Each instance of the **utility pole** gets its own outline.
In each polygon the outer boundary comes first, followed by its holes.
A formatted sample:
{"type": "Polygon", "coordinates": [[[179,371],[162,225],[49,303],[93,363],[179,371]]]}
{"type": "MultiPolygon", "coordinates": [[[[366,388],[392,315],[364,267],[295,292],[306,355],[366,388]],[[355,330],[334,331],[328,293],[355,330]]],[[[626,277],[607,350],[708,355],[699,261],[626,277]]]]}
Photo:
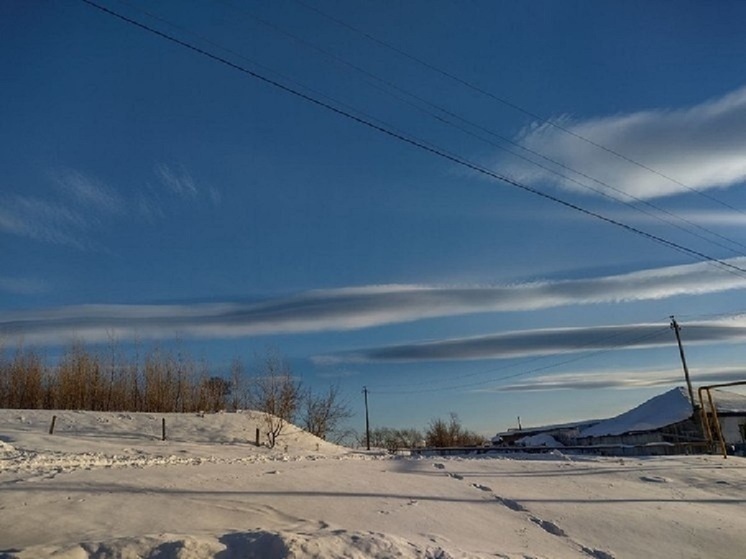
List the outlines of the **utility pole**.
{"type": "Polygon", "coordinates": [[[364,386],[363,391],[365,403],[365,409],[366,431],[366,442],[367,450],[370,451],[370,431],[369,424],[368,401],[368,390],[366,386],[364,386]]]}
{"type": "Polygon", "coordinates": [[[695,401],[690,378],[680,334],[680,327],[672,314],[671,317],[671,323],[670,327],[674,330],[676,337],[684,372],[688,390],[693,412],[696,414],[697,408],[695,401]]]}

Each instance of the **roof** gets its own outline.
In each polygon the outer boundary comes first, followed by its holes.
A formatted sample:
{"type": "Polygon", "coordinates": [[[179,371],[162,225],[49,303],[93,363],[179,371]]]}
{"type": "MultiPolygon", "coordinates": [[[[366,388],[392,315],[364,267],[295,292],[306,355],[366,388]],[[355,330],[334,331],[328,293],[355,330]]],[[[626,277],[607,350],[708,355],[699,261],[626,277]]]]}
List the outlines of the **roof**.
{"type": "MultiPolygon", "coordinates": [[[[687,390],[683,387],[677,387],[669,391],[654,397],[634,408],[613,418],[602,421],[580,432],[578,437],[595,437],[619,435],[629,433],[650,431],[662,428],[685,420],[691,417],[692,409],[687,390]]],[[[741,413],[746,414],[746,396],[731,392],[716,389],[711,392],[718,413],[741,413]]]]}
{"type": "Polygon", "coordinates": [[[569,429],[577,429],[581,430],[597,423],[602,420],[596,419],[591,420],[587,420],[541,426],[516,428],[509,428],[507,431],[499,432],[491,439],[494,440],[501,437],[510,436],[525,436],[536,433],[544,433],[549,431],[553,431],[569,429]]]}

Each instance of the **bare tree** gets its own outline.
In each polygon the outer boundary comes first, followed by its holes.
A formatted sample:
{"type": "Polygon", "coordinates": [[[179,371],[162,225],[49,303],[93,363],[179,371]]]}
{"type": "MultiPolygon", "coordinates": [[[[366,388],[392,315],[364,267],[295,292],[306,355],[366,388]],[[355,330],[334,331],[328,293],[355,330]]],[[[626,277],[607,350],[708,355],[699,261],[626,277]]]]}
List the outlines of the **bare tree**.
{"type": "MultiPolygon", "coordinates": [[[[421,432],[415,428],[407,428],[397,429],[385,427],[378,427],[371,430],[371,447],[385,448],[390,452],[394,453],[401,449],[418,447],[422,445],[424,438],[421,432]]],[[[366,442],[365,434],[361,434],[357,442],[359,446],[364,446],[366,442]]]]}
{"type": "Polygon", "coordinates": [[[241,359],[237,357],[231,362],[230,397],[230,404],[233,411],[246,407],[247,401],[247,396],[245,384],[245,370],[244,365],[241,359]]]}
{"type": "MultiPolygon", "coordinates": [[[[325,440],[330,436],[337,434],[341,421],[352,416],[348,403],[340,398],[339,385],[331,385],[325,394],[314,394],[310,388],[305,392],[303,399],[303,408],[302,423],[306,431],[325,440]]],[[[340,433],[343,438],[345,433],[340,433]]],[[[333,442],[337,442],[335,437],[333,442]]]]}
{"type": "Polygon", "coordinates": [[[431,421],[426,434],[426,445],[432,447],[469,446],[481,444],[485,441],[484,437],[474,432],[464,429],[457,415],[452,412],[448,422],[440,418],[431,421]]]}
{"type": "Polygon", "coordinates": [[[278,351],[268,351],[264,356],[257,359],[255,374],[249,395],[249,402],[252,408],[265,414],[264,420],[267,433],[268,444],[270,448],[274,447],[286,424],[293,421],[298,410],[301,399],[301,383],[293,377],[290,367],[278,351]]]}

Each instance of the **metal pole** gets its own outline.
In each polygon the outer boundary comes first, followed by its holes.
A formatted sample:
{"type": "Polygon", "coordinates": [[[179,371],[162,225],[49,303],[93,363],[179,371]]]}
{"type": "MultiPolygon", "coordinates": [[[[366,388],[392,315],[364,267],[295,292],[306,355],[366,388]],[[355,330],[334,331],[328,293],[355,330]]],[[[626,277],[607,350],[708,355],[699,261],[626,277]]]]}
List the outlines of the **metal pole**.
{"type": "Polygon", "coordinates": [[[368,401],[368,389],[364,386],[363,390],[365,402],[365,408],[366,430],[366,444],[367,450],[370,450],[370,431],[369,424],[368,401]]]}
{"type": "Polygon", "coordinates": [[[685,375],[686,382],[693,413],[696,414],[697,408],[694,397],[692,386],[681,339],[680,334],[680,328],[673,315],[671,317],[671,323],[670,327],[674,330],[676,337],[680,355],[685,375]]]}
{"type": "Polygon", "coordinates": [[[715,429],[720,443],[722,453],[724,458],[727,459],[727,450],[726,443],[723,436],[716,408],[713,402],[710,390],[707,390],[707,394],[709,402],[713,417],[715,429]]]}

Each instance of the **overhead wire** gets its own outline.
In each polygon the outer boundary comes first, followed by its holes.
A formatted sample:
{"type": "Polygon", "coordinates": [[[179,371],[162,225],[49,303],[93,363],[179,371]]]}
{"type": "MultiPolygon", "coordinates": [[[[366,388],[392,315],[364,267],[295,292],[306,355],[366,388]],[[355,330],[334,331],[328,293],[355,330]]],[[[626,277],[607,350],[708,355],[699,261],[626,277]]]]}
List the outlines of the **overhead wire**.
{"type": "Polygon", "coordinates": [[[746,269],[740,267],[656,235],[558,197],[547,193],[485,168],[435,145],[423,141],[393,129],[386,124],[377,123],[331,104],[266,76],[188,42],[103,6],[91,0],[79,0],[87,5],[118,19],[222,64],[299,98],[412,146],[468,169],[484,175],[586,215],[615,226],[642,237],[688,255],[697,260],[705,260],[730,272],[740,275],[746,274],[746,269]]]}
{"type": "Polygon", "coordinates": [[[516,103],[489,91],[451,72],[445,70],[348,23],[319,9],[301,0],[293,0],[298,4],[311,11],[363,37],[457,83],[524,114],[542,123],[550,126],[581,141],[593,146],[635,166],[660,177],[724,207],[742,214],[746,215],[745,211],[685,183],[658,170],[576,132],[550,119],[544,117],[516,103]]]}
{"type": "Polygon", "coordinates": [[[613,191],[627,199],[636,202],[672,218],[667,219],[645,210],[626,200],[618,198],[516,152],[490,140],[440,115],[395,94],[390,90],[369,82],[370,85],[421,112],[468,135],[540,168],[563,179],[665,223],[718,247],[740,256],[746,256],[746,253],[714,240],[671,221],[673,219],[746,250],[746,244],[721,234],[646,200],[631,194],[591,175],[573,168],[562,162],[521,144],[482,125],[471,121],[444,107],[430,101],[337,55],[258,16],[241,6],[237,6],[228,0],[219,0],[225,5],[267,28],[304,46],[309,48],[339,64],[365,76],[431,108],[517,148],[613,191]]]}

